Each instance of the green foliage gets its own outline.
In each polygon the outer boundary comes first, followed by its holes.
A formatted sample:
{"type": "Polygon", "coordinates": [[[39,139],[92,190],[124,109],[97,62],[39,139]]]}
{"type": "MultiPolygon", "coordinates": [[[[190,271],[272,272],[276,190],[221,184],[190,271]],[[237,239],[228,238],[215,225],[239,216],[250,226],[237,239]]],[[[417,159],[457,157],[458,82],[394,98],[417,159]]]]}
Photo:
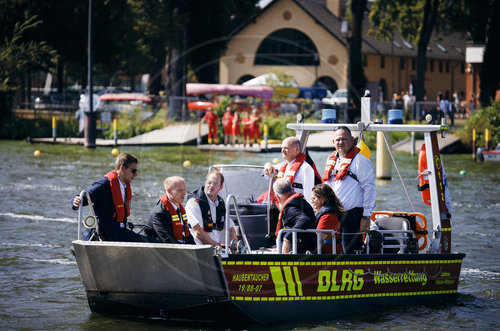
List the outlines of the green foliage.
{"type": "Polygon", "coordinates": [[[485,108],[479,108],[470,116],[466,120],[464,127],[455,132],[464,144],[470,147],[472,146],[472,130],[476,129],[476,147],[484,147],[485,143],[485,134],[484,136],[485,129],[489,129],[491,133],[491,146],[494,147],[500,142],[500,101],[495,101],[492,105],[485,108]]]}
{"type": "MultiPolygon", "coordinates": [[[[11,119],[0,124],[0,139],[20,139],[48,137],[52,137],[52,120],[49,118],[25,119],[12,116],[11,119]]],[[[57,137],[78,137],[82,135],[78,133],[78,123],[73,116],[65,117],[57,121],[56,133],[57,137]]]]}
{"type": "Polygon", "coordinates": [[[272,87],[277,87],[282,86],[287,87],[292,86],[293,78],[293,76],[289,75],[286,74],[283,68],[278,67],[274,67],[267,73],[270,74],[266,79],[266,85],[272,87]]]}
{"type": "Polygon", "coordinates": [[[266,124],[268,125],[269,135],[268,139],[278,139],[282,140],[290,136],[295,136],[295,130],[287,129],[286,126],[287,123],[292,123],[296,121],[295,115],[289,114],[287,115],[280,115],[276,117],[274,116],[264,116],[263,119],[261,129],[266,124]]]}
{"type": "MultiPolygon", "coordinates": [[[[117,117],[118,129],[118,137],[121,139],[126,139],[154,130],[163,128],[166,124],[166,110],[163,108],[153,116],[143,121],[143,112],[140,107],[136,107],[130,112],[120,112],[117,117]]],[[[114,139],[114,133],[112,125],[109,130],[101,132],[101,136],[106,139],[114,139]]]]}

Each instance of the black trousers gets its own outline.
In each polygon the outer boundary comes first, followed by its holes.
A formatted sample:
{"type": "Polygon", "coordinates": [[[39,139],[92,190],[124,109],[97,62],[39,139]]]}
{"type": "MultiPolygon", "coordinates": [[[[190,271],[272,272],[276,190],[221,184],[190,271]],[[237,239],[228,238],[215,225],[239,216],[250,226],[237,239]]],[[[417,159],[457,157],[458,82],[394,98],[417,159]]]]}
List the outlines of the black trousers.
{"type": "Polygon", "coordinates": [[[357,207],[347,211],[343,219],[340,224],[342,233],[342,245],[344,254],[355,254],[355,251],[361,251],[363,245],[362,234],[348,234],[351,233],[360,233],[360,222],[362,218],[363,214],[363,207],[357,207]]]}

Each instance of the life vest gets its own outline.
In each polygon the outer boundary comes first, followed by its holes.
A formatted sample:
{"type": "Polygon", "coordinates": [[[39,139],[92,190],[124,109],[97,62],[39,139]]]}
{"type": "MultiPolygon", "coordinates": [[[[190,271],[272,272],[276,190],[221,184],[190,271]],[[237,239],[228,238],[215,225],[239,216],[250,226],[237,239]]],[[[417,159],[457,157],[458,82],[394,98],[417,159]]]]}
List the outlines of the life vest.
{"type": "Polygon", "coordinates": [[[279,217],[275,233],[275,236],[278,237],[278,234],[279,232],[282,228],[282,218],[283,212],[287,204],[291,201],[299,197],[303,197],[304,196],[300,193],[293,193],[285,202],[282,207],[280,211],[279,217]]]}
{"type": "Polygon", "coordinates": [[[179,203],[180,214],[181,212],[182,221],[179,217],[179,215],[176,210],[173,206],[169,201],[166,194],[160,197],[160,200],[163,204],[171,216],[172,223],[173,233],[175,237],[178,241],[185,241],[190,236],[190,232],[187,225],[187,219],[186,212],[183,206],[179,203]]]}
{"type": "Polygon", "coordinates": [[[419,153],[418,159],[419,185],[417,185],[417,188],[421,193],[422,198],[425,204],[431,205],[431,201],[430,194],[428,174],[426,174],[427,170],[428,170],[427,165],[426,153],[425,144],[423,144],[419,153]]]}
{"type": "Polygon", "coordinates": [[[357,178],[354,173],[350,172],[349,168],[354,158],[360,151],[359,147],[353,146],[349,152],[345,156],[343,160],[339,170],[335,173],[334,169],[337,159],[337,153],[336,151],[331,154],[327,161],[323,177],[324,182],[328,181],[332,176],[335,176],[334,180],[343,180],[348,175],[352,176],[358,182],[357,178]]]}
{"type": "Polygon", "coordinates": [[[203,221],[203,227],[206,232],[211,232],[214,230],[222,231],[224,228],[226,208],[223,199],[217,195],[218,203],[216,210],[216,217],[214,222],[210,209],[210,206],[208,201],[208,197],[204,194],[204,188],[203,186],[189,193],[188,200],[191,198],[195,198],[200,207],[203,221]]]}
{"type": "Polygon", "coordinates": [[[252,114],[250,117],[251,123],[251,127],[255,129],[258,128],[259,128],[259,123],[260,125],[261,120],[260,116],[252,114]]]}
{"type": "Polygon", "coordinates": [[[227,113],[224,113],[222,121],[224,127],[231,127],[234,115],[230,112],[225,112],[227,113]]]}
{"type": "Polygon", "coordinates": [[[115,208],[115,213],[113,216],[114,220],[118,222],[125,222],[127,217],[130,215],[130,203],[132,194],[131,191],[131,187],[129,183],[126,184],[125,195],[125,204],[122,196],[120,184],[118,179],[116,170],[113,170],[105,175],[106,178],[110,180],[110,185],[112,196],[113,201],[115,208]]]}
{"type": "Polygon", "coordinates": [[[295,188],[303,189],[302,184],[298,183],[294,183],[294,178],[298,170],[307,157],[304,153],[299,153],[295,160],[291,165],[287,171],[286,169],[289,163],[285,162],[284,161],[278,173],[277,178],[285,178],[293,185],[291,186],[295,188]]]}

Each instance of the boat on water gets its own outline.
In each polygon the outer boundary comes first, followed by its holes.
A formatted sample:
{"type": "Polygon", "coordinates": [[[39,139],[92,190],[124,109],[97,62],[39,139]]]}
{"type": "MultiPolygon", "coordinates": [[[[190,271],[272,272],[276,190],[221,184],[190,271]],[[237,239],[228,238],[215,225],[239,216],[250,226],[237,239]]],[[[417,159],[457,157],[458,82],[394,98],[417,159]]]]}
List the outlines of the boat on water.
{"type": "MultiPolygon", "coordinates": [[[[229,232],[226,228],[225,247],[215,249],[210,246],[92,241],[81,241],[82,224],[92,225],[79,209],[78,240],[73,241],[74,252],[91,311],[123,315],[154,316],[170,319],[232,323],[274,323],[296,321],[315,321],[331,319],[352,312],[361,312],[391,305],[403,305],[453,300],[457,295],[461,266],[465,253],[452,253],[451,236],[451,215],[446,204],[444,171],[439,149],[437,136],[446,133],[446,125],[377,124],[361,122],[357,124],[345,124],[351,131],[420,132],[424,133],[427,168],[416,171],[428,181],[430,205],[422,212],[400,210],[396,205],[392,211],[375,211],[371,217],[380,229],[366,234],[366,250],[351,254],[314,254],[296,254],[296,240],[292,241],[292,254],[279,254],[283,233],[306,231],[317,234],[317,252],[321,252],[320,232],[334,230],[300,230],[282,229],[275,239],[274,232],[279,212],[275,205],[257,202],[257,197],[271,187],[271,179],[263,175],[262,167],[246,165],[214,165],[227,177],[221,195],[227,203],[226,218],[231,217],[239,227],[239,242],[229,242],[229,232]],[[232,181],[244,176],[244,184],[232,181]],[[279,250],[272,249],[276,243],[279,250]],[[430,214],[428,223],[425,214],[430,214]]],[[[332,131],[338,124],[289,123],[287,127],[295,130],[304,147],[311,131],[332,131]]]]}

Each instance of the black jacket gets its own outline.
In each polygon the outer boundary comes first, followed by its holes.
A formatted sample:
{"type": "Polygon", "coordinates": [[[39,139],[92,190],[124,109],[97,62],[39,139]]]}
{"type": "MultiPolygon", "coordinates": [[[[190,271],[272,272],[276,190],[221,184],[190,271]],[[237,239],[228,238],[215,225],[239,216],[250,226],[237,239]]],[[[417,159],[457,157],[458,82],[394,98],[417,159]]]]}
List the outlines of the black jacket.
{"type": "MultiPolygon", "coordinates": [[[[289,201],[284,208],[282,216],[282,228],[309,229],[316,229],[316,218],[313,210],[309,203],[301,196],[289,201]]],[[[316,236],[312,234],[297,233],[297,239],[298,237],[297,249],[298,253],[305,253],[307,249],[314,253],[316,246],[316,236]]],[[[286,233],[283,237],[292,243],[292,233],[286,233]]]]}
{"type": "MultiPolygon", "coordinates": [[[[158,238],[161,242],[165,243],[169,243],[182,244],[175,237],[173,230],[172,221],[172,217],[169,211],[165,207],[163,203],[159,200],[157,204],[153,209],[150,214],[145,228],[145,234],[152,237],[158,238]]],[[[185,238],[185,244],[195,244],[193,237],[190,235],[185,238]]]]}

